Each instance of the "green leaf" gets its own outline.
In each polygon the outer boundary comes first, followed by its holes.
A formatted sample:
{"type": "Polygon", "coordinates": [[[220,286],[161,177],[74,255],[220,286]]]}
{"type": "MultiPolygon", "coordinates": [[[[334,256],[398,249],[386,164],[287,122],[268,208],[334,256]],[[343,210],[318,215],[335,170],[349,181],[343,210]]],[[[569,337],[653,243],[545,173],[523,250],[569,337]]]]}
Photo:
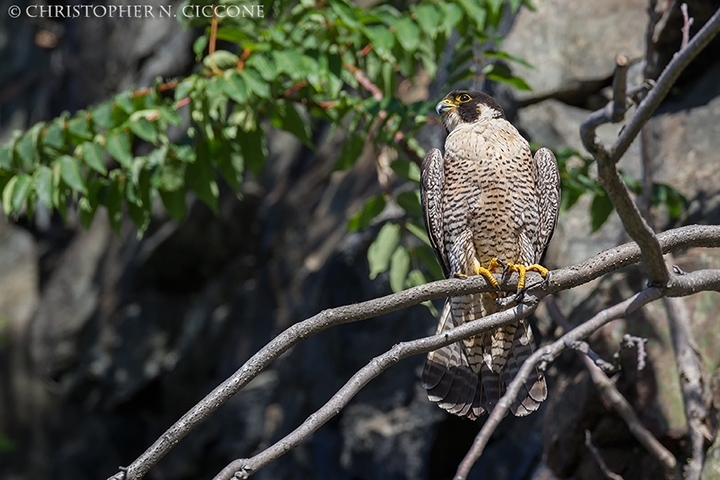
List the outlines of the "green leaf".
{"type": "Polygon", "coordinates": [[[270,82],[274,81],[277,77],[278,73],[276,66],[268,55],[260,54],[252,54],[246,63],[246,66],[255,68],[264,80],[270,82]]]}
{"type": "Polygon", "coordinates": [[[424,245],[413,250],[414,254],[419,258],[421,263],[425,266],[430,274],[432,279],[437,280],[444,278],[443,272],[433,249],[428,246],[424,245]]]}
{"type": "Polygon", "coordinates": [[[105,139],[105,147],[112,157],[113,156],[124,168],[129,168],[133,158],[129,136],[126,132],[120,132],[118,133],[110,134],[105,139]]]}
{"type": "Polygon", "coordinates": [[[99,195],[102,189],[107,186],[107,179],[90,178],[88,181],[88,192],[86,196],[80,199],[78,203],[79,207],[80,220],[83,228],[88,229],[91,225],[98,208],[99,202],[99,195]]]}
{"type": "Polygon", "coordinates": [[[532,88],[522,79],[512,75],[508,68],[499,64],[491,64],[483,68],[483,74],[485,74],[486,78],[492,81],[504,83],[512,86],[521,91],[532,91],[532,88]]]}
{"type": "Polygon", "coordinates": [[[390,285],[393,292],[397,292],[402,291],[406,280],[410,265],[410,257],[407,251],[403,246],[399,245],[395,250],[391,258],[389,274],[390,285]]]}
{"type": "Polygon", "coordinates": [[[351,30],[355,30],[359,28],[360,24],[357,19],[353,10],[348,4],[341,0],[330,0],[329,3],[332,9],[345,26],[349,27],[351,30]]]}
{"type": "Polygon", "coordinates": [[[487,14],[484,8],[479,5],[476,0],[459,0],[457,2],[467,15],[474,24],[478,31],[485,31],[485,22],[487,14]]]}
{"type": "Polygon", "coordinates": [[[108,130],[114,126],[113,117],[113,107],[112,102],[104,102],[97,107],[91,110],[90,114],[95,124],[107,130],[108,130]]]}
{"type": "Polygon", "coordinates": [[[597,231],[605,222],[613,210],[613,206],[608,196],[604,193],[601,195],[596,193],[591,205],[591,228],[592,232],[597,231]]]}
{"type": "Polygon", "coordinates": [[[146,117],[141,115],[131,115],[129,125],[130,130],[143,140],[152,143],[156,143],[158,136],[158,134],[156,129],[152,122],[148,121],[146,117]]]}
{"type": "Polygon", "coordinates": [[[114,101],[116,106],[129,115],[133,113],[136,109],[133,100],[132,96],[132,92],[128,91],[129,92],[123,92],[115,96],[114,101]]]}
{"type": "Polygon", "coordinates": [[[382,56],[390,53],[395,44],[395,38],[392,32],[387,27],[380,25],[376,25],[374,26],[368,26],[363,28],[363,31],[372,45],[373,49],[382,56]]]}
{"type": "Polygon", "coordinates": [[[163,203],[163,204],[170,215],[173,219],[179,222],[185,217],[186,210],[185,201],[185,190],[168,191],[159,190],[159,194],[163,203]]]}
{"type": "Polygon", "coordinates": [[[486,5],[489,7],[489,11],[490,15],[489,14],[490,22],[493,27],[497,27],[501,18],[503,0],[485,0],[486,5]]]}
{"type": "Polygon", "coordinates": [[[57,161],[59,165],[61,177],[64,182],[75,191],[82,193],[87,193],[87,190],[82,178],[79,166],[79,159],[66,155],[62,155],[57,161]]]}
{"type": "Polygon", "coordinates": [[[412,10],[416,16],[418,24],[421,30],[432,38],[436,38],[439,25],[442,17],[440,13],[433,4],[421,4],[413,7],[412,10]]]}
{"type": "Polygon", "coordinates": [[[251,68],[245,68],[240,73],[245,83],[251,91],[261,98],[270,98],[270,93],[268,83],[264,81],[259,73],[255,70],[251,68]]]}
{"type": "Polygon", "coordinates": [[[211,160],[211,156],[206,143],[198,143],[196,147],[197,149],[197,157],[195,162],[187,164],[185,178],[187,185],[194,190],[200,199],[206,204],[216,213],[218,205],[219,189],[215,179],[215,175],[211,160]]]}
{"type": "Polygon", "coordinates": [[[511,61],[522,65],[527,68],[532,69],[536,69],[533,65],[521,57],[515,56],[503,51],[488,50],[483,53],[484,56],[489,59],[495,59],[511,61]]]}
{"type": "Polygon", "coordinates": [[[419,239],[428,246],[432,246],[424,226],[419,225],[409,219],[405,224],[405,226],[413,235],[419,239]]]}
{"type": "Polygon", "coordinates": [[[413,162],[406,159],[396,159],[391,165],[392,170],[400,177],[406,180],[418,183],[420,182],[420,168],[413,162]]]}
{"type": "Polygon", "coordinates": [[[224,93],[237,103],[245,103],[248,98],[247,88],[241,76],[234,70],[232,71],[225,72],[224,76],[224,80],[222,84],[224,93]]]}
{"type": "Polygon", "coordinates": [[[6,216],[11,214],[13,211],[13,201],[12,203],[13,195],[13,191],[18,180],[18,176],[13,176],[5,185],[2,197],[3,209],[6,216]]]}
{"type": "Polygon", "coordinates": [[[394,24],[396,38],[400,44],[407,53],[412,53],[417,50],[420,39],[420,30],[415,22],[410,17],[405,17],[394,24]]]}
{"type": "Polygon", "coordinates": [[[0,168],[8,171],[12,169],[13,146],[0,146],[0,168]]]}
{"type": "Polygon", "coordinates": [[[122,234],[120,230],[122,218],[123,184],[125,182],[118,178],[113,179],[108,187],[106,206],[110,225],[112,229],[118,237],[122,234]]]}
{"type": "Polygon", "coordinates": [[[350,137],[350,138],[342,147],[337,161],[334,166],[335,171],[347,169],[354,164],[360,155],[361,155],[365,145],[365,136],[359,132],[350,137]]]}
{"type": "Polygon", "coordinates": [[[454,3],[446,3],[444,2],[439,4],[444,13],[443,17],[442,28],[448,35],[452,32],[463,17],[463,13],[461,8],[454,3]]]}
{"type": "Polygon", "coordinates": [[[182,119],[176,108],[173,106],[166,106],[168,107],[163,107],[159,109],[160,114],[160,118],[170,124],[178,126],[182,124],[182,119]]]}
{"type": "Polygon", "coordinates": [[[401,208],[410,215],[418,217],[422,217],[423,213],[422,212],[420,201],[420,194],[419,190],[404,192],[398,195],[396,199],[401,208]]]}
{"type": "Polygon", "coordinates": [[[226,141],[224,143],[225,147],[221,153],[221,155],[215,158],[216,165],[222,176],[231,188],[235,191],[239,191],[244,169],[244,161],[242,155],[238,153],[233,149],[228,146],[226,141]]]}
{"type": "Polygon", "coordinates": [[[45,166],[40,166],[34,174],[34,180],[35,190],[39,199],[44,205],[50,209],[52,208],[53,204],[52,197],[53,199],[53,174],[51,169],[45,166]]]}
{"type": "Polygon", "coordinates": [[[367,253],[370,270],[370,279],[374,279],[379,274],[387,270],[389,265],[392,254],[399,243],[400,235],[400,226],[392,223],[386,223],[380,230],[375,240],[370,246],[367,253]]]}
{"type": "Polygon", "coordinates": [[[275,51],[271,53],[279,71],[287,73],[292,79],[300,79],[305,78],[307,73],[308,73],[303,60],[303,55],[298,50],[292,49],[285,49],[287,50],[275,51]]]}
{"type": "Polygon", "coordinates": [[[193,44],[193,50],[198,60],[202,58],[206,47],[208,43],[208,35],[202,35],[197,38],[193,44]]]}
{"type": "Polygon", "coordinates": [[[310,136],[310,131],[307,124],[300,115],[295,105],[290,102],[277,101],[272,115],[271,122],[275,127],[289,132],[307,146],[311,148],[313,147],[310,136]]]}
{"type": "Polygon", "coordinates": [[[5,214],[8,215],[14,212],[19,212],[25,204],[30,193],[32,184],[32,178],[26,174],[21,174],[11,178],[5,186],[3,193],[3,205],[5,214]]]}
{"type": "Polygon", "coordinates": [[[104,164],[104,156],[102,147],[96,143],[90,142],[86,142],[79,146],[80,154],[87,165],[97,172],[103,175],[107,175],[107,170],[104,164]]]}
{"type": "Polygon", "coordinates": [[[179,83],[175,90],[175,101],[179,101],[183,99],[188,97],[191,92],[194,88],[196,79],[194,76],[191,76],[179,83]]]}
{"type": "Polygon", "coordinates": [[[226,50],[217,50],[212,54],[207,56],[203,59],[203,63],[206,67],[211,68],[215,67],[220,70],[224,70],[236,67],[239,60],[238,56],[226,50]]]}
{"type": "Polygon", "coordinates": [[[16,144],[16,151],[22,163],[22,168],[28,172],[33,170],[35,165],[39,162],[39,157],[37,149],[37,136],[32,134],[37,132],[31,129],[22,136],[16,144]]]}
{"type": "Polygon", "coordinates": [[[244,163],[249,170],[255,175],[259,175],[265,165],[266,151],[263,144],[264,136],[262,130],[256,130],[244,131],[239,129],[237,133],[237,139],[240,146],[244,163]]]}
{"type": "Polygon", "coordinates": [[[385,199],[383,195],[378,195],[372,197],[366,202],[361,211],[354,215],[349,219],[347,227],[349,231],[357,231],[362,229],[369,225],[371,221],[381,213],[385,207],[386,203],[385,199]]]}
{"type": "Polygon", "coordinates": [[[64,129],[62,123],[64,123],[64,120],[56,120],[47,127],[47,129],[42,137],[42,142],[44,146],[51,147],[55,149],[60,149],[65,145],[64,136],[64,129]]]}
{"type": "Polygon", "coordinates": [[[86,112],[82,111],[75,115],[78,115],[68,122],[68,132],[74,137],[80,141],[85,141],[92,140],[93,136],[94,136],[89,127],[89,123],[86,112]]]}

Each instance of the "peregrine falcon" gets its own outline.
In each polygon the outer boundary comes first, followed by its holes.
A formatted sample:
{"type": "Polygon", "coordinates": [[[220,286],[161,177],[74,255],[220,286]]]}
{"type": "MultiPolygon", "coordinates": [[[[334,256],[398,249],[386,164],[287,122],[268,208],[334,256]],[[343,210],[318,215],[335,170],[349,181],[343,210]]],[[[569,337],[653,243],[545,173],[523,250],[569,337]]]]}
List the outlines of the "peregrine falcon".
{"type": "MultiPolygon", "coordinates": [[[[555,157],[549,149],[542,148],[532,157],[528,143],[505,117],[503,109],[493,98],[480,92],[452,91],[435,107],[447,131],[444,156],[437,148],[429,150],[421,167],[421,197],[426,227],[432,244],[446,277],[484,275],[492,285],[498,286],[491,272],[504,268],[519,272],[518,290],[524,289],[525,271],[534,270],[545,276],[548,270],[538,264],[556,225],[560,195],[560,178],[555,157]]],[[[423,384],[431,401],[453,414],[474,419],[495,406],[522,363],[534,349],[533,333],[527,320],[491,330],[429,353],[422,376],[423,384]]],[[[437,334],[501,310],[496,300],[501,293],[491,292],[448,298],[441,314],[437,334]]],[[[544,377],[536,368],[510,409],[515,416],[524,416],[536,410],[548,394],[544,377]]]]}

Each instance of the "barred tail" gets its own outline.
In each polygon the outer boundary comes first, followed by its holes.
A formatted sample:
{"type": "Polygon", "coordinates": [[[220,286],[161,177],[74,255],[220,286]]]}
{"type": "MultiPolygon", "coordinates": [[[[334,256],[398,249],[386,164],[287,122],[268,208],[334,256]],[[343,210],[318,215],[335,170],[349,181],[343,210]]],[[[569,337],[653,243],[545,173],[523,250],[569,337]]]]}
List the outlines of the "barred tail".
{"type": "MultiPolygon", "coordinates": [[[[474,420],[495,406],[527,357],[531,355],[534,347],[532,332],[524,319],[520,323],[486,332],[464,341],[457,342],[429,353],[422,376],[423,386],[427,391],[429,399],[451,413],[474,420]]],[[[515,416],[523,416],[535,411],[546,397],[547,391],[544,376],[536,369],[525,384],[510,409],[515,416]]],[[[453,315],[458,305],[454,298],[446,302],[440,317],[437,333],[443,333],[462,323],[453,315]]],[[[460,303],[469,301],[468,297],[461,297],[460,303]]]]}

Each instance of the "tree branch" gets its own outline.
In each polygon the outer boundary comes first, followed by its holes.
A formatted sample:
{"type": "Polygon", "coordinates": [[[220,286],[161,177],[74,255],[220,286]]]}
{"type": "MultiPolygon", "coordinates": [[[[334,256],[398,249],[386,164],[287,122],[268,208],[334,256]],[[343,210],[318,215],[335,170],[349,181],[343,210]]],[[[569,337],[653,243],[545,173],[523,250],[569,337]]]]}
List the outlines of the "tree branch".
{"type": "Polygon", "coordinates": [[[709,401],[702,386],[707,385],[706,376],[702,360],[691,334],[689,322],[690,316],[683,299],[679,298],[664,298],[663,300],[667,313],[671,337],[678,371],[686,417],[688,425],[688,434],[690,442],[690,458],[684,469],[684,480],[699,480],[704,462],[707,447],[711,444],[714,437],[707,425],[710,421],[709,401]]]}
{"type": "MultiPolygon", "coordinates": [[[[383,315],[429,300],[492,290],[481,275],[464,279],[447,279],[412,288],[398,293],[356,304],[325,310],[286,329],[253,356],[229,378],[213,390],[164,433],[160,438],[129,466],[107,480],[136,480],[141,478],[184,437],[220,406],[245,386],[273,361],[297,343],[330,327],[383,315]]],[[[592,258],[576,265],[551,272],[547,282],[541,282],[539,276],[533,272],[528,273],[529,294],[539,297],[586,283],[607,273],[637,262],[641,259],[639,247],[633,243],[628,243],[602,252],[592,258]]],[[[661,247],[666,252],[696,247],[720,247],[720,226],[705,226],[693,225],[672,230],[658,235],[661,247]]],[[[516,288],[517,273],[505,279],[498,278],[503,290],[512,291],[516,288]]],[[[675,286],[667,293],[682,294],[682,286],[675,286]]],[[[681,276],[687,282],[697,277],[691,275],[681,276]]],[[[697,282],[694,288],[701,289],[704,281],[697,282]]]]}
{"type": "Polygon", "coordinates": [[[642,127],[646,123],[668,93],[682,72],[720,31],[720,8],[715,13],[682,51],[678,52],[659,77],[654,88],[649,93],[640,105],[630,121],[625,127],[610,151],[612,160],[616,163],[624,154],[642,127]]]}
{"type": "Polygon", "coordinates": [[[613,383],[602,370],[595,365],[589,357],[583,355],[582,360],[593,382],[604,400],[608,402],[624,421],[635,438],[645,447],[648,452],[662,464],[669,478],[681,480],[681,477],[676,459],[644,426],[627,400],[617,389],[613,383]]]}
{"type": "Polygon", "coordinates": [[[538,299],[534,298],[527,304],[521,304],[511,309],[502,311],[452,329],[448,332],[397,344],[388,351],[374,359],[361,369],[322,407],[310,416],[297,428],[278,442],[249,459],[239,459],[232,462],[217,475],[213,480],[230,480],[234,478],[245,479],[301,443],[320,427],[340,412],[359,391],[371,380],[399,361],[413,355],[429,352],[485,331],[515,322],[530,315],[537,305],[538,299]]]}
{"type": "MultiPolygon", "coordinates": [[[[617,98],[603,109],[592,113],[579,129],[584,146],[597,160],[600,179],[622,221],[624,227],[628,233],[640,246],[643,253],[643,258],[653,285],[666,286],[670,281],[670,275],[665,266],[658,242],[653,231],[644,220],[617,171],[615,166],[624,153],[668,93],[680,74],[720,30],[720,8],[685,48],[678,52],[662,73],[655,86],[644,99],[633,116],[623,130],[614,146],[609,150],[596,139],[595,129],[603,123],[618,122],[622,118],[615,109],[621,107],[617,98]]],[[[619,94],[625,99],[625,86],[620,84],[624,77],[622,57],[618,57],[614,89],[616,98],[619,94]]]]}
{"type": "Polygon", "coordinates": [[[624,480],[623,477],[611,471],[610,470],[605,463],[598,449],[593,445],[592,440],[591,434],[589,430],[585,430],[585,444],[595,459],[604,475],[608,480],[624,480]]]}
{"type": "MultiPolygon", "coordinates": [[[[542,369],[568,348],[572,348],[574,343],[588,336],[602,326],[615,319],[628,315],[648,303],[661,298],[666,290],[655,287],[651,287],[618,304],[601,311],[589,320],[575,328],[550,345],[540,348],[525,361],[520,368],[516,377],[510,382],[505,393],[491,412],[480,431],[476,437],[472,446],[460,464],[456,473],[455,480],[465,480],[471,468],[482,453],[492,434],[508,411],[525,382],[537,366],[542,369]]],[[[677,295],[689,295],[697,292],[698,283],[702,285],[701,289],[720,291],[720,269],[712,269],[690,273],[679,278],[674,288],[677,295]]]]}

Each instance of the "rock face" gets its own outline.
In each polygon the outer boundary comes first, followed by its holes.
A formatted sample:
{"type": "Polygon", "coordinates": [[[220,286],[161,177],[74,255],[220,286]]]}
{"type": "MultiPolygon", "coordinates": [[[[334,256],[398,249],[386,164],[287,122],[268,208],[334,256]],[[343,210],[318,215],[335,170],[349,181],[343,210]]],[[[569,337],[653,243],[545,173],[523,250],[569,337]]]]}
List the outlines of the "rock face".
{"type": "Polygon", "coordinates": [[[643,34],[647,25],[647,2],[643,0],[611,0],[599,2],[586,1],[540,0],[533,2],[536,11],[525,9],[520,11],[510,34],[503,42],[503,48],[512,54],[525,59],[534,65],[534,70],[520,65],[513,69],[515,73],[525,79],[534,91],[517,94],[521,100],[568,94],[574,91],[592,92],[613,76],[615,56],[622,53],[634,60],[642,58],[644,53],[644,41],[643,34]]]}
{"type": "MultiPolygon", "coordinates": [[[[187,410],[283,329],[324,309],[389,294],[387,276],[369,281],[366,253],[376,231],[346,232],[346,221],[368,197],[379,192],[375,158],[366,154],[348,172],[332,172],[338,145],[325,139],[312,154],[283,132],[272,132],[268,165],[261,178],[244,182],[242,200],[223,188],[217,216],[196,200],[180,225],[158,214],[140,241],[129,223],[118,239],[100,214],[88,232],[40,212],[36,223],[0,221],[0,477],[21,480],[106,478],[134,459],[187,410]]],[[[420,305],[379,318],[329,329],[293,347],[179,444],[146,478],[209,479],[232,459],[252,455],[290,432],[331,397],[357,370],[396,343],[434,332],[435,319],[420,305]]],[[[14,40],[0,36],[0,59],[11,59],[0,73],[0,140],[31,122],[103,99],[115,90],[152,83],[154,75],[182,75],[191,65],[191,35],[172,22],[76,21],[63,24],[63,36],[58,48],[39,49],[34,42],[35,26],[18,22],[3,24],[14,40]]],[[[419,382],[422,357],[402,361],[366,386],[340,414],[300,446],[256,474],[255,479],[450,479],[480,426],[448,415],[428,402],[419,382]]],[[[642,59],[647,14],[645,1],[547,1],[537,2],[537,12],[521,10],[504,47],[532,62],[537,70],[518,70],[536,90],[519,96],[518,123],[532,140],[557,149],[568,145],[579,150],[578,126],[589,112],[586,97],[603,98],[617,52],[642,59]]],[[[659,478],[658,467],[599,397],[573,353],[567,353],[548,372],[550,392],[546,405],[530,417],[505,419],[469,478],[507,480],[601,479],[601,472],[583,444],[586,429],[611,469],[629,479],[659,478]]],[[[678,188],[692,203],[683,223],[720,222],[720,183],[717,154],[720,149],[720,67],[716,62],[695,79],[687,80],[647,126],[655,179],[678,188]]],[[[659,303],[603,329],[592,340],[593,349],[609,360],[625,331],[648,338],[648,367],[638,372],[636,351],[623,349],[618,385],[651,431],[679,456],[685,427],[664,314],[659,303]]],[[[552,267],[567,266],[627,240],[615,215],[591,236],[587,202],[582,200],[562,217],[545,262],[552,267]]],[[[604,307],[643,288],[645,278],[637,267],[559,295],[558,305],[571,322],[579,323],[604,307]]],[[[698,347],[711,371],[720,365],[714,326],[717,295],[703,294],[687,299],[698,347]]],[[[698,248],[679,255],[673,261],[687,271],[719,265],[718,255],[698,248]]],[[[632,177],[641,175],[639,146],[635,144],[621,165],[632,177]]],[[[542,307],[538,312],[540,330],[549,338],[555,327],[542,307]]],[[[676,48],[667,32],[658,53],[661,57],[676,48]]],[[[621,127],[617,124],[599,132],[609,144],[621,127]]],[[[704,480],[710,480],[719,467],[710,461],[704,480]]],[[[657,224],[666,227],[665,216],[658,210],[657,224]]],[[[0,0],[0,12],[12,3],[0,0]]]]}

